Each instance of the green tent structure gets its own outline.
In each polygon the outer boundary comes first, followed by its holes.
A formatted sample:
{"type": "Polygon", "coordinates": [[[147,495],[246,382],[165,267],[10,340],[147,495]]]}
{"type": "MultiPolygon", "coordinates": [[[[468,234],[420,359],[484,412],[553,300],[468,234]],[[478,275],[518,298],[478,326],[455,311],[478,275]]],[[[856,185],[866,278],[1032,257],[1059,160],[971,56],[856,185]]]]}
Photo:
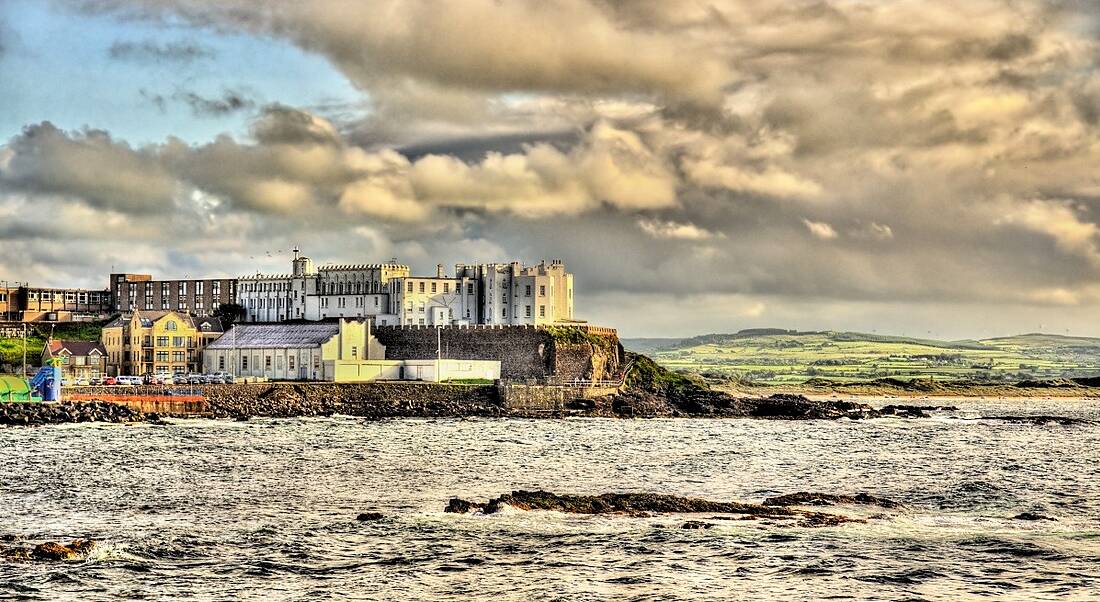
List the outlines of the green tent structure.
{"type": "Polygon", "coordinates": [[[15,376],[0,376],[0,402],[15,401],[32,401],[31,390],[26,380],[15,376]]]}

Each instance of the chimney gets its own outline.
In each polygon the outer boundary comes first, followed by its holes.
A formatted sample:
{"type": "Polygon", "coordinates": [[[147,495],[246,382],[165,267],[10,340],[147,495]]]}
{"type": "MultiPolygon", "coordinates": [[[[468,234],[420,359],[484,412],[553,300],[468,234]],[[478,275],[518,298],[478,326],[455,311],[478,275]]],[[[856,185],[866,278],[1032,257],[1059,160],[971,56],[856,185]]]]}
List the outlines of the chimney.
{"type": "Polygon", "coordinates": [[[293,257],[295,261],[299,258],[300,250],[299,248],[296,244],[293,250],[293,257]]]}
{"type": "Polygon", "coordinates": [[[444,268],[443,264],[439,263],[441,264],[437,264],[437,278],[443,278],[444,276],[444,268]]]}

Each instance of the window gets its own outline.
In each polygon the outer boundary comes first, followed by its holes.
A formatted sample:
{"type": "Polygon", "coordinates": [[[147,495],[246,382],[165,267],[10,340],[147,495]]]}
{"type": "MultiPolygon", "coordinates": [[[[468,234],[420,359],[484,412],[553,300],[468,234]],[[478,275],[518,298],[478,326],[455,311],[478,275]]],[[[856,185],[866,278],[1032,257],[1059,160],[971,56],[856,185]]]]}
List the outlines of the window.
{"type": "Polygon", "coordinates": [[[503,307],[502,310],[502,316],[503,318],[507,318],[507,307],[503,307]]]}
{"type": "Polygon", "coordinates": [[[264,364],[265,366],[265,370],[270,370],[272,367],[272,358],[270,355],[266,355],[264,364]]]}
{"type": "Polygon", "coordinates": [[[474,293],[474,284],[472,283],[467,283],[467,294],[469,295],[473,295],[474,293]]]}
{"type": "Polygon", "coordinates": [[[156,361],[159,363],[167,363],[169,359],[169,352],[165,351],[157,351],[156,354],[156,361]]]}
{"type": "Polygon", "coordinates": [[[195,295],[201,295],[203,294],[204,286],[204,282],[200,281],[196,281],[195,284],[195,295]]]}
{"type": "Polygon", "coordinates": [[[539,288],[539,296],[546,296],[546,289],[545,285],[540,285],[539,288]]]}
{"type": "Polygon", "coordinates": [[[184,337],[172,337],[172,347],[182,347],[185,345],[185,341],[184,337]]]}
{"type": "Polygon", "coordinates": [[[413,291],[413,283],[410,281],[407,286],[407,291],[408,293],[412,293],[413,291]]]}
{"type": "Polygon", "coordinates": [[[530,297],[532,293],[532,286],[530,285],[526,285],[525,288],[525,295],[526,297],[530,297]]]}
{"type": "Polygon", "coordinates": [[[437,292],[437,284],[436,282],[432,282],[431,285],[431,293],[433,293],[433,294],[437,292]]]}
{"type": "Polygon", "coordinates": [[[531,317],[532,313],[532,306],[530,305],[526,305],[525,308],[525,317],[531,317]]]}
{"type": "Polygon", "coordinates": [[[218,361],[218,370],[220,371],[224,371],[225,369],[225,359],[224,355],[220,355],[218,361]]]}
{"type": "Polygon", "coordinates": [[[177,323],[174,321],[168,321],[166,324],[165,329],[169,331],[176,331],[177,329],[177,323]]]}
{"type": "Polygon", "coordinates": [[[247,371],[248,369],[248,356],[241,356],[241,370],[243,371],[247,371]]]}
{"type": "Polygon", "coordinates": [[[165,336],[158,336],[156,339],[156,346],[161,347],[167,347],[169,344],[169,337],[165,336]]]}
{"type": "Polygon", "coordinates": [[[288,369],[292,371],[295,369],[295,357],[293,356],[289,356],[287,360],[288,362],[288,369]]]}
{"type": "Polygon", "coordinates": [[[423,282],[419,282],[419,292],[421,293],[425,293],[425,283],[423,282]]]}
{"type": "Polygon", "coordinates": [[[358,349],[356,346],[352,346],[351,351],[351,355],[352,359],[358,359],[358,349]]]}
{"type": "Polygon", "coordinates": [[[544,318],[545,316],[545,306],[540,304],[539,309],[539,317],[544,318]]]}
{"type": "Polygon", "coordinates": [[[443,291],[445,294],[450,293],[450,283],[444,283],[443,286],[443,291]]]}
{"type": "Polygon", "coordinates": [[[172,362],[185,362],[187,358],[186,352],[182,351],[172,351],[172,362]]]}

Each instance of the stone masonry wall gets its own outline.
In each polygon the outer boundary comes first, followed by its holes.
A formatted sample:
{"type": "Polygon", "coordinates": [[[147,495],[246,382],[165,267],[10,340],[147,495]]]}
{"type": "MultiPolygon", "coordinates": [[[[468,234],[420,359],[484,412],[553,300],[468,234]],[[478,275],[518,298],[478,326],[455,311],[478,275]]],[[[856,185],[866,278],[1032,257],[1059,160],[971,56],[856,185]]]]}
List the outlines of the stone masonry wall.
{"type": "MultiPolygon", "coordinates": [[[[450,327],[438,329],[443,357],[455,359],[484,359],[501,361],[501,373],[504,380],[545,379],[551,376],[558,380],[613,380],[618,378],[623,354],[617,338],[610,329],[608,334],[600,334],[606,343],[598,345],[588,342],[568,343],[556,340],[550,332],[536,327],[511,326],[507,327],[450,327]]],[[[374,328],[373,333],[386,348],[386,358],[401,359],[435,359],[437,352],[437,328],[431,327],[378,326],[374,328]]]]}
{"type": "MultiPolygon", "coordinates": [[[[443,357],[448,359],[491,360],[501,360],[501,374],[504,379],[544,378],[553,372],[552,353],[553,339],[547,332],[531,327],[476,328],[450,327],[438,329],[443,357]]],[[[437,355],[437,329],[433,327],[408,327],[378,326],[371,331],[386,348],[386,358],[401,359],[435,359],[437,355]]]]}

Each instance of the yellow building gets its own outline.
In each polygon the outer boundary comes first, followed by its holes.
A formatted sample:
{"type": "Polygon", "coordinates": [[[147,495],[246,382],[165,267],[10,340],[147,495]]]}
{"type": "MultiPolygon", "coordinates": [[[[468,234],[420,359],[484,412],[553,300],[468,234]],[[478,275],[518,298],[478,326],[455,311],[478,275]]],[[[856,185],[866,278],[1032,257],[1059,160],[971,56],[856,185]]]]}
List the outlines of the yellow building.
{"type": "Polygon", "coordinates": [[[104,327],[102,333],[102,341],[107,353],[109,375],[181,374],[202,372],[203,348],[223,334],[223,328],[219,318],[197,317],[174,311],[144,311],[138,310],[128,317],[119,317],[104,327]]]}

